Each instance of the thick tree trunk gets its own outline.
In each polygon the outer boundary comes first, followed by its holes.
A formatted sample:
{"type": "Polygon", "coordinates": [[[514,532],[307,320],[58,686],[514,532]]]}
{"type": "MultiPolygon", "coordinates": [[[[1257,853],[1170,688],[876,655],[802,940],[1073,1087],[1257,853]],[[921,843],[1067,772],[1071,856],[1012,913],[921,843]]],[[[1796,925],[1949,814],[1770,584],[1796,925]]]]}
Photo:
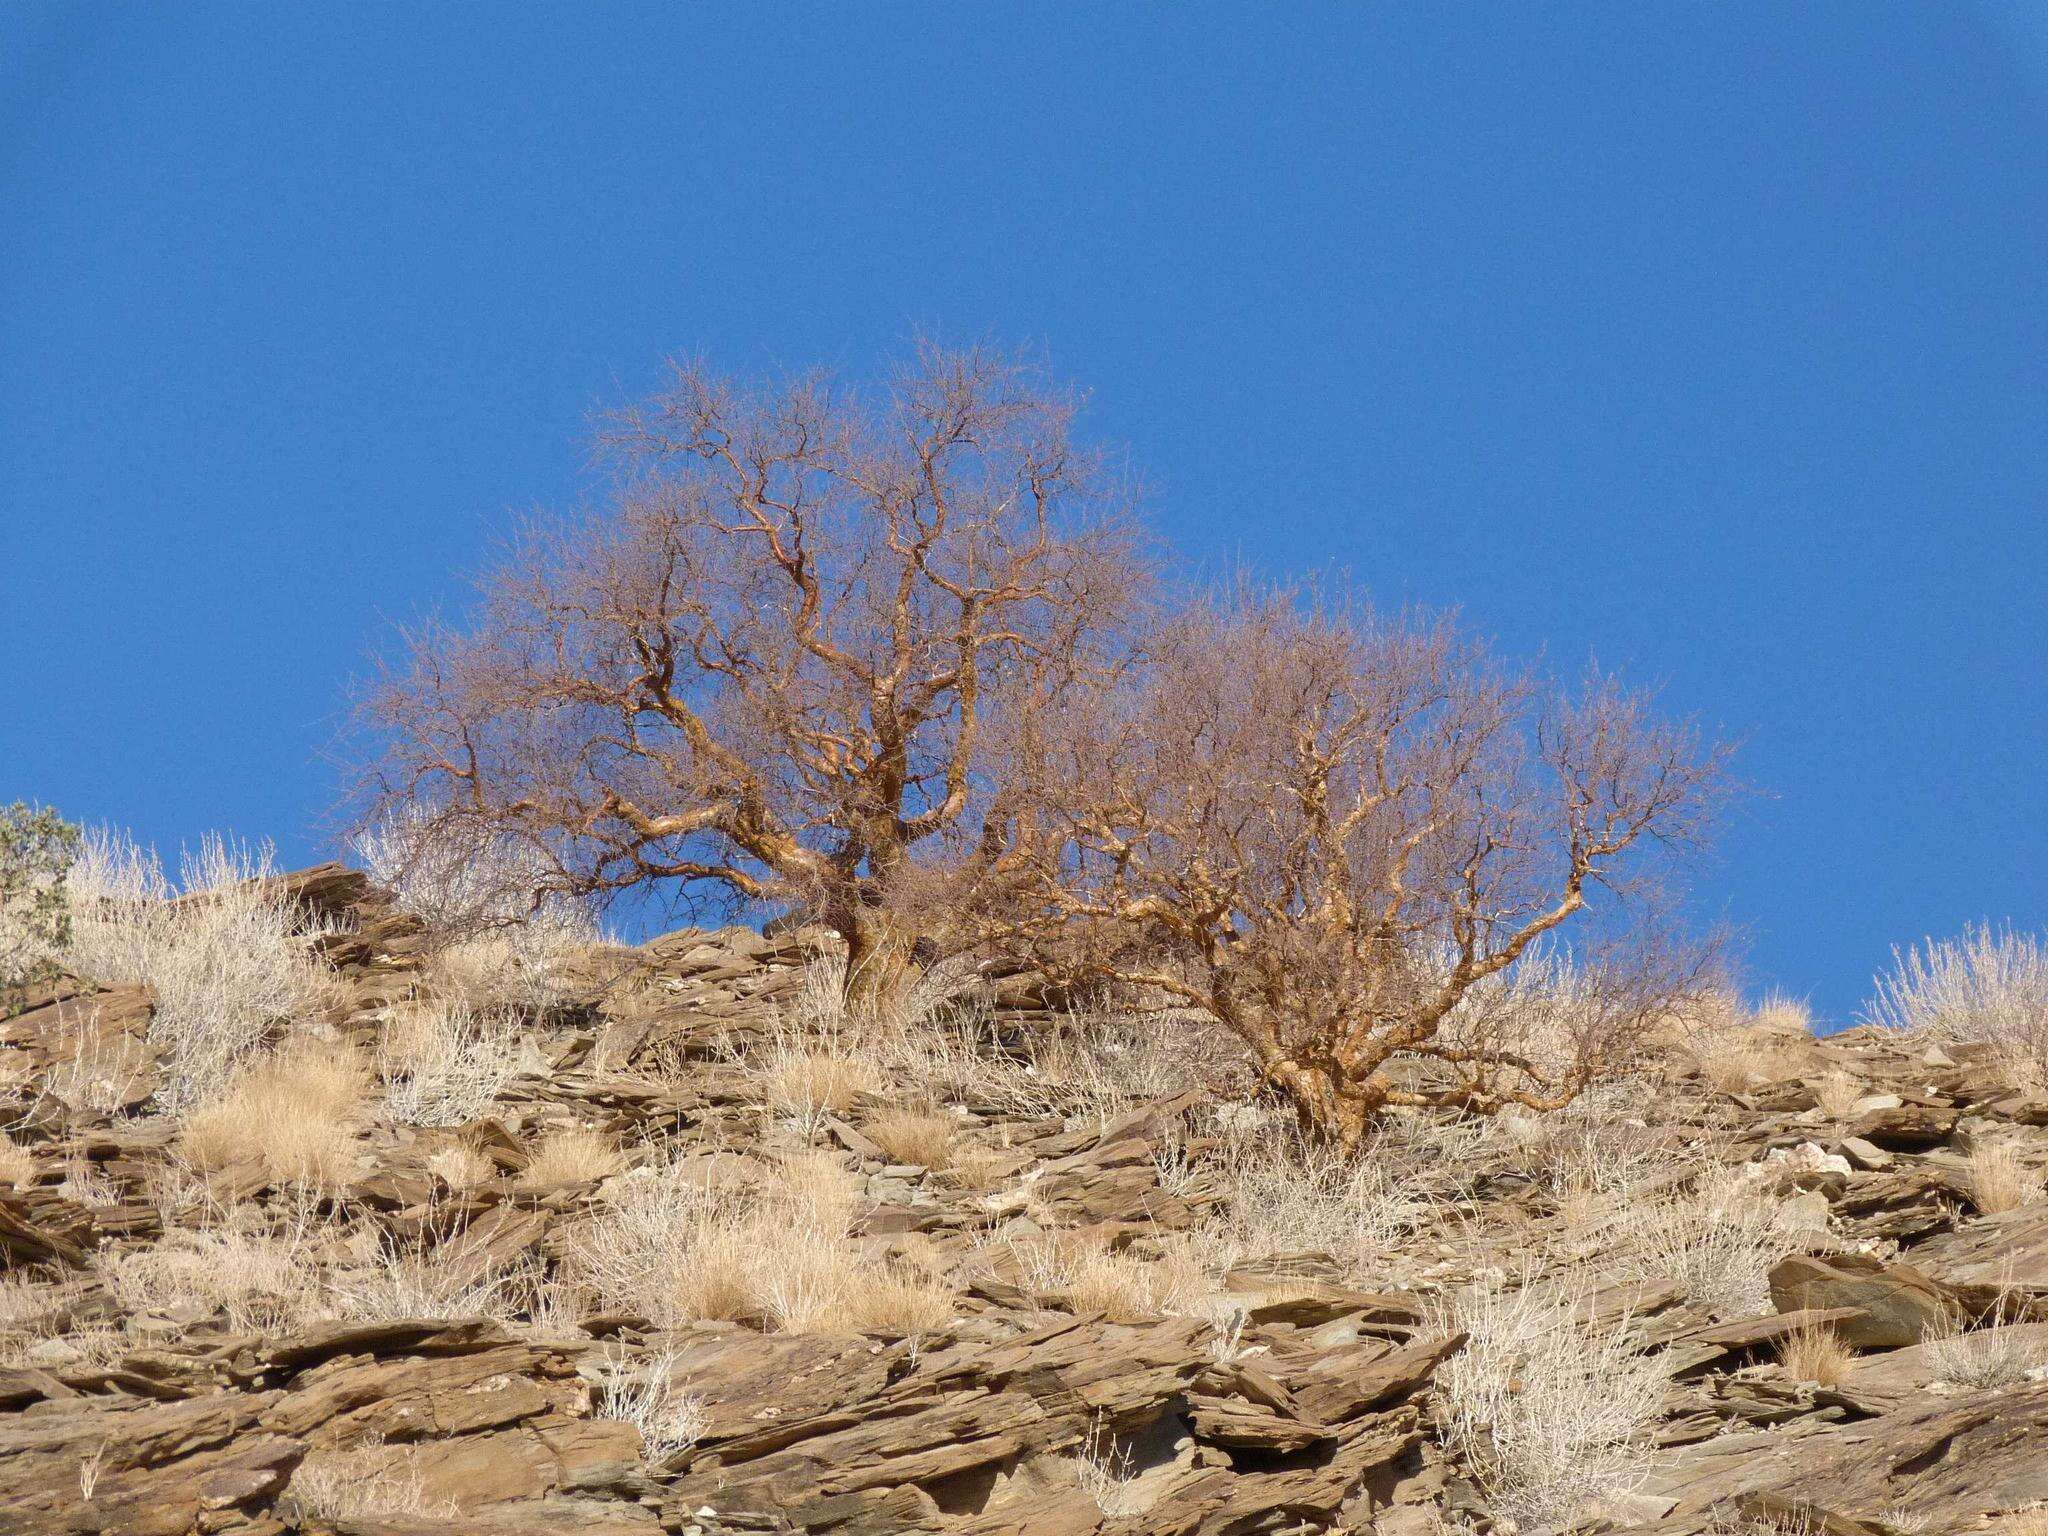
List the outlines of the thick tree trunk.
{"type": "Polygon", "coordinates": [[[916,937],[875,908],[856,908],[834,925],[847,949],[846,986],[847,999],[875,1011],[893,1007],[902,1001],[922,972],[915,958],[916,937]]]}

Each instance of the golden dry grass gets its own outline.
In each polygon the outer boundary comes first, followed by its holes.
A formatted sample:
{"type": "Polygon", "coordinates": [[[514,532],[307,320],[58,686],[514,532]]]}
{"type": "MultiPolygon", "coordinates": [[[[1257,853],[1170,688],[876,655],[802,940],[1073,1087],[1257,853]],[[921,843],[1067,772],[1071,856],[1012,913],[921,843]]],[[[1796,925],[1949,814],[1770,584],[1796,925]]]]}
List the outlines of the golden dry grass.
{"type": "Polygon", "coordinates": [[[1995,1214],[2033,1203],[2043,1198],[2044,1184],[2042,1173],[2026,1163],[2010,1143],[1979,1143],[1970,1151],[1967,1175],[1972,1198],[1982,1214],[1995,1214]]]}
{"type": "Polygon", "coordinates": [[[865,1134],[897,1163],[918,1165],[935,1171],[949,1167],[954,1154],[955,1122],[946,1115],[921,1110],[891,1109],[876,1115],[864,1128],[865,1134]]]}
{"type": "Polygon", "coordinates": [[[255,1163],[278,1183],[328,1190],[346,1182],[355,1169],[368,1073],[360,1057],[346,1048],[310,1042],[282,1049],[241,1069],[221,1096],[186,1115],[179,1140],[184,1157],[194,1166],[207,1171],[242,1162],[255,1163]]]}
{"type": "Polygon", "coordinates": [[[1832,1329],[1824,1327],[1803,1327],[1790,1334],[1781,1342],[1780,1355],[1787,1373],[1795,1379],[1826,1387],[1838,1386],[1844,1380],[1855,1359],[1854,1353],[1832,1329]]]}
{"type": "Polygon", "coordinates": [[[515,1181],[523,1190],[546,1189],[562,1185],[598,1181],[618,1173],[624,1166],[624,1159],[612,1139],[594,1130],[571,1127],[550,1132],[534,1148],[527,1166],[515,1181]]]}

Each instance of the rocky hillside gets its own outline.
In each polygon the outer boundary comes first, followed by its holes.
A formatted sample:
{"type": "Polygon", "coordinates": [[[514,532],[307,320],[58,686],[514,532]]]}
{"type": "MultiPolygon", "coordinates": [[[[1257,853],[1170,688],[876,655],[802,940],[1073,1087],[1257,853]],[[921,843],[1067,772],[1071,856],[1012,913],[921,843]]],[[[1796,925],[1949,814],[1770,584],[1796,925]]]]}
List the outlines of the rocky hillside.
{"type": "Polygon", "coordinates": [[[213,1098],[165,1114],[168,1040],[151,988],[61,980],[0,1027],[10,1097],[0,1170],[0,1529],[9,1532],[667,1533],[1207,1533],[1470,1530],[2040,1532],[2048,1522],[2048,1103],[1977,1054],[1859,1030],[1818,1042],[1792,1024],[1702,1022],[1628,1080],[1544,1120],[1397,1120],[1355,1166],[1298,1145],[1191,1024],[1167,1033],[1053,1011],[1018,978],[964,977],[898,1019],[849,1018],[831,1003],[831,957],[807,934],[692,933],[538,960],[509,946],[450,957],[361,875],[328,866],[277,883],[324,969],[323,995],[213,1098]]]}

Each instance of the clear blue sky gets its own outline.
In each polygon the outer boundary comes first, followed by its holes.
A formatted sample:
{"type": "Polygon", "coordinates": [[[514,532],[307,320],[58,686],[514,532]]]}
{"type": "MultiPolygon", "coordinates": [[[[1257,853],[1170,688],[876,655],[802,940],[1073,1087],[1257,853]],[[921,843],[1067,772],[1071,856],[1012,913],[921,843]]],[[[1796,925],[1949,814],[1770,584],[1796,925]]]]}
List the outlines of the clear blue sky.
{"type": "Polygon", "coordinates": [[[1762,788],[1701,878],[1702,905],[1749,927],[1752,976],[1849,1015],[1892,943],[1982,917],[2048,921],[2048,30],[2038,8],[1965,5],[1348,6],[50,5],[15,1],[0,23],[0,800],[26,795],[173,847],[213,827],[273,837],[293,862],[318,854],[335,775],[318,755],[382,622],[452,598],[505,511],[577,496],[587,412],[648,386],[664,354],[699,349],[726,366],[872,365],[915,328],[1043,346],[1059,371],[1095,390],[1093,425],[1143,466],[1167,532],[1190,564],[1346,565],[1382,598],[1457,605],[1514,649],[1622,665],[1748,741],[1743,769],[1762,788]]]}

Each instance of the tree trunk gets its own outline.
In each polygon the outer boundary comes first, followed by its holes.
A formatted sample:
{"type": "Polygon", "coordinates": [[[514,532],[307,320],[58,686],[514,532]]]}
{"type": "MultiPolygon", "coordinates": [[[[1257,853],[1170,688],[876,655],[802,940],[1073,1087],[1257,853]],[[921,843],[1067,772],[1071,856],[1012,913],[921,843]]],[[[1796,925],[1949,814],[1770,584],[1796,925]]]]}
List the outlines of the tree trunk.
{"type": "Polygon", "coordinates": [[[871,1011],[889,1010],[901,1002],[922,973],[914,954],[916,937],[875,908],[857,908],[835,925],[846,947],[847,959],[845,987],[847,1000],[871,1011]]]}

